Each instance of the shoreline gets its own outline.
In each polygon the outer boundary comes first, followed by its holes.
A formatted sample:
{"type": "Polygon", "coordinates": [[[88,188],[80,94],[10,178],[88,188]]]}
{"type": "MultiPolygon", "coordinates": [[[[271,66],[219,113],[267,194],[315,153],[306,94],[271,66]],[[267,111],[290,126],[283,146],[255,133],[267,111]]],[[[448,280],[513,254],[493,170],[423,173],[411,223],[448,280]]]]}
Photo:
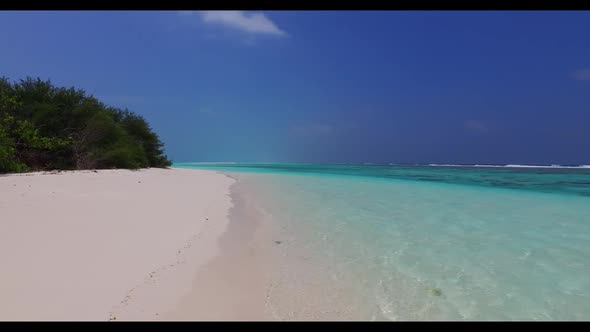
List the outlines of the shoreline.
{"type": "Polygon", "coordinates": [[[361,304],[353,284],[345,275],[333,276],[334,262],[317,248],[320,243],[308,242],[314,237],[299,229],[299,221],[281,211],[285,207],[277,204],[274,188],[257,175],[238,174],[207,170],[172,168],[168,169],[73,171],[16,174],[0,178],[0,188],[11,188],[11,182],[20,190],[0,192],[0,208],[19,221],[0,225],[0,257],[9,273],[0,287],[0,302],[0,320],[165,321],[384,320],[373,312],[370,304],[361,304]],[[6,240],[2,235],[10,234],[10,226],[23,237],[37,233],[35,240],[22,243],[15,237],[6,240]],[[35,226],[41,219],[48,228],[38,233],[35,226]],[[71,236],[71,228],[79,223],[84,225],[71,236]],[[70,196],[54,199],[68,191],[70,196]],[[23,271],[23,261],[30,267],[23,271]]]}
{"type": "Polygon", "coordinates": [[[191,291],[176,308],[165,316],[163,320],[248,321],[273,321],[388,320],[373,303],[366,302],[354,285],[356,281],[347,275],[334,276],[334,262],[319,250],[323,244],[309,241],[313,238],[299,227],[293,228],[300,221],[285,213],[272,196],[283,194],[270,189],[267,180],[259,175],[220,172],[236,181],[230,187],[233,205],[230,210],[228,227],[219,239],[220,252],[196,272],[191,291]]]}
{"type": "Polygon", "coordinates": [[[273,320],[272,312],[269,308],[269,288],[272,284],[271,276],[273,261],[272,256],[274,252],[270,224],[263,211],[259,210],[248,197],[239,180],[225,173],[220,173],[234,180],[230,188],[230,195],[232,202],[232,206],[229,211],[229,220],[228,225],[222,234],[217,238],[219,252],[206,263],[198,268],[193,277],[192,288],[175,307],[164,316],[163,320],[185,321],[190,320],[219,321],[227,320],[248,321],[254,321],[273,320]]]}
{"type": "Polygon", "coordinates": [[[0,225],[0,259],[3,263],[3,281],[0,287],[0,321],[32,320],[64,320],[87,321],[126,320],[158,320],[190,290],[195,270],[205,264],[219,253],[218,239],[225,231],[229,223],[228,212],[232,205],[229,189],[234,180],[213,171],[170,169],[143,169],[137,171],[115,170],[44,172],[4,175],[0,179],[0,209],[5,217],[0,225]]]}

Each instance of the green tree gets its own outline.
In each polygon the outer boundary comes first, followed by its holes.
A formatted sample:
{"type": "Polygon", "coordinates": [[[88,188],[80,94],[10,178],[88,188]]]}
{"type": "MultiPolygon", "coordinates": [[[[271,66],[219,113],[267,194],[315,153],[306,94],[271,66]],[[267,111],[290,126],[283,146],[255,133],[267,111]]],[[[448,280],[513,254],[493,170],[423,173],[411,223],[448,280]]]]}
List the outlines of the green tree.
{"type": "Polygon", "coordinates": [[[168,167],[171,163],[163,153],[163,144],[144,118],[132,112],[106,106],[94,97],[87,95],[82,89],[55,87],[51,82],[28,77],[14,84],[5,78],[0,78],[0,172],[19,172],[29,170],[56,169],[127,168],[158,167],[168,167]]]}

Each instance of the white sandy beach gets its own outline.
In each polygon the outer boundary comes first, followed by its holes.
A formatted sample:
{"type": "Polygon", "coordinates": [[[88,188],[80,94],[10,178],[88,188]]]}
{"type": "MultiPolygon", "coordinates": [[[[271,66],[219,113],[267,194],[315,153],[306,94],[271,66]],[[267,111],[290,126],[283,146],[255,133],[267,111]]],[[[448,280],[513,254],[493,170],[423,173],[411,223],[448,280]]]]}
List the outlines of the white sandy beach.
{"type": "Polygon", "coordinates": [[[228,226],[228,211],[232,205],[229,190],[233,180],[221,174],[209,171],[170,169],[147,169],[138,171],[119,170],[79,171],[52,173],[35,173],[0,176],[0,320],[157,320],[176,307],[193,288],[195,272],[219,253],[219,239],[228,226]]]}

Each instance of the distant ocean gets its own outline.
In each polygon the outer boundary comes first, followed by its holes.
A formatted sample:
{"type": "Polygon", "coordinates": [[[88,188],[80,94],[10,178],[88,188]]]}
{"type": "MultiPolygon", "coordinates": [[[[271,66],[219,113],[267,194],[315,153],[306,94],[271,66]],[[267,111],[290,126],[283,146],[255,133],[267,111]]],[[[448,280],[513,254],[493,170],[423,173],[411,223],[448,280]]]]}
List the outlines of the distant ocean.
{"type": "MultiPolygon", "coordinates": [[[[295,255],[303,250],[310,254],[300,259],[316,273],[331,282],[317,288],[325,301],[351,304],[342,308],[363,319],[418,320],[590,320],[590,166],[464,165],[407,165],[239,164],[176,163],[174,167],[209,169],[228,174],[251,188],[260,205],[285,233],[285,255],[295,255]],[[358,301],[338,299],[339,294],[354,292],[358,301]]],[[[294,306],[276,314],[288,318],[305,318],[310,316],[294,306]]],[[[285,272],[295,276],[299,272],[294,267],[283,266],[285,272]]],[[[307,281],[297,285],[280,285],[276,287],[312,287],[307,281]]],[[[303,275],[293,280],[309,280],[303,275]]]]}

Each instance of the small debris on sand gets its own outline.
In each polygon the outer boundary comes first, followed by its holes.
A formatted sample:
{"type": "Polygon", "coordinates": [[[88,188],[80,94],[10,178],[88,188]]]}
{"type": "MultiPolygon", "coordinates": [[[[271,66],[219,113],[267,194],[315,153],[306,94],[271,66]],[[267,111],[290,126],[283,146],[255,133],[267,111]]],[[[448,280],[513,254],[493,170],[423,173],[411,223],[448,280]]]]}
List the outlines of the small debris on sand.
{"type": "Polygon", "coordinates": [[[431,291],[433,294],[433,295],[437,296],[441,296],[442,294],[442,290],[439,288],[432,288],[431,291]]]}

